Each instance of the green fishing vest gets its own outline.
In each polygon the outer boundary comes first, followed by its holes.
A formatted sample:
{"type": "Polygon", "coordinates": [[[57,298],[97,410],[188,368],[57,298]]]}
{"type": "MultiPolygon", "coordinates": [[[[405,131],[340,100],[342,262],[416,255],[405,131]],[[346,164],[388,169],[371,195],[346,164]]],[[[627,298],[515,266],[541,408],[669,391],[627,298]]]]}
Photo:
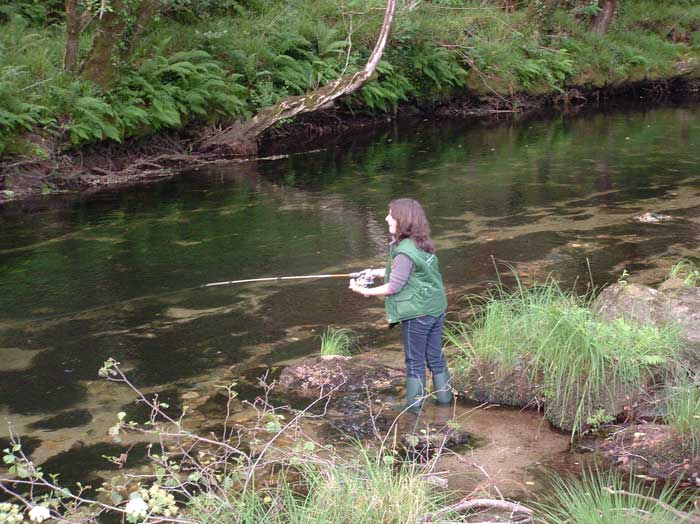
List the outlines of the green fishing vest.
{"type": "Polygon", "coordinates": [[[398,293],[386,296],[385,301],[386,312],[389,323],[393,323],[414,318],[425,315],[438,316],[445,312],[447,305],[446,295],[438,265],[438,259],[436,255],[419,249],[411,239],[403,239],[398,245],[392,247],[387,262],[384,282],[388,283],[390,279],[392,261],[396,255],[403,254],[409,257],[414,263],[414,268],[404,286],[398,293]]]}

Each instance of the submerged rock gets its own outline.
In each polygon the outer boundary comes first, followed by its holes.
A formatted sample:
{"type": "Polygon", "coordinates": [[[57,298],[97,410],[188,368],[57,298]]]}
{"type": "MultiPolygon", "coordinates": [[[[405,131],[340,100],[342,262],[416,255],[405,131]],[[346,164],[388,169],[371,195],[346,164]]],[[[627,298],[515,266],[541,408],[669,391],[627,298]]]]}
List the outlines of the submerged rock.
{"type": "Polygon", "coordinates": [[[304,396],[317,396],[321,391],[326,392],[335,388],[339,393],[362,391],[379,391],[393,388],[405,382],[405,371],[387,366],[374,359],[359,355],[351,357],[317,357],[306,359],[283,370],[279,378],[279,386],[294,394],[304,396]]]}
{"type": "Polygon", "coordinates": [[[445,425],[439,428],[430,427],[402,435],[400,443],[406,452],[409,458],[423,460],[428,460],[436,453],[446,449],[453,449],[470,444],[470,437],[468,433],[460,428],[445,425]]]}
{"type": "Polygon", "coordinates": [[[640,215],[633,217],[634,221],[642,223],[658,223],[672,220],[671,216],[659,213],[647,212],[640,215]]]}

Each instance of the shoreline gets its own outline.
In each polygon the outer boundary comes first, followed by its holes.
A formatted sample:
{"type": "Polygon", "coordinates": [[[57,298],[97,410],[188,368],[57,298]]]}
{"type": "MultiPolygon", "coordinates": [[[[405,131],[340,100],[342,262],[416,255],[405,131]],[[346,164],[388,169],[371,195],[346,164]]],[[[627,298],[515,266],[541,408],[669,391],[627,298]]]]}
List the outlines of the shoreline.
{"type": "Polygon", "coordinates": [[[549,93],[537,96],[517,94],[508,99],[500,95],[471,94],[428,107],[402,106],[396,114],[358,115],[336,109],[313,114],[267,133],[259,139],[259,154],[252,156],[235,156],[198,152],[195,145],[201,135],[213,132],[210,128],[194,126],[179,132],[153,135],[118,143],[103,143],[73,151],[51,154],[48,159],[14,158],[0,162],[0,209],[11,203],[45,202],[47,196],[62,194],[92,194],[103,190],[124,189],[173,177],[185,170],[217,165],[257,161],[276,156],[303,153],[318,147],[318,141],[334,140],[347,136],[352,136],[399,122],[438,119],[458,119],[500,123],[520,118],[550,118],[556,115],[574,115],[581,112],[612,108],[650,109],[669,104],[700,102],[700,79],[693,76],[679,76],[668,79],[633,82],[600,88],[571,87],[560,93],[549,93]]]}

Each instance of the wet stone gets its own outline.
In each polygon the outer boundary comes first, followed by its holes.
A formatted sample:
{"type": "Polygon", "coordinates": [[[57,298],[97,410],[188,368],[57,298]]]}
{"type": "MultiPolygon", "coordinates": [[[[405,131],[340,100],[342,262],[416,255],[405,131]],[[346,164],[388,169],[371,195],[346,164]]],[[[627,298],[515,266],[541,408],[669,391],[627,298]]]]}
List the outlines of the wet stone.
{"type": "Polygon", "coordinates": [[[680,338],[686,347],[685,355],[693,364],[700,365],[700,287],[680,287],[674,282],[657,290],[650,287],[636,284],[615,284],[604,289],[593,304],[594,311],[602,320],[611,322],[620,317],[643,324],[647,323],[659,327],[674,325],[680,326],[680,338]]]}
{"type": "Polygon", "coordinates": [[[434,454],[446,449],[454,450],[470,443],[470,435],[465,431],[457,427],[452,427],[446,425],[438,428],[428,426],[428,427],[406,434],[402,435],[400,442],[406,453],[408,459],[420,461],[428,461],[434,454]]]}
{"type": "Polygon", "coordinates": [[[462,398],[479,403],[487,403],[519,407],[541,404],[542,399],[541,387],[533,381],[529,371],[523,362],[516,364],[512,370],[505,371],[496,364],[492,362],[476,359],[466,373],[456,374],[453,380],[453,385],[462,398]]]}
{"type": "Polygon", "coordinates": [[[672,220],[671,216],[659,213],[647,212],[640,215],[633,217],[633,221],[641,223],[657,223],[664,222],[672,220]]]}
{"type": "Polygon", "coordinates": [[[279,379],[279,386],[293,394],[301,396],[316,396],[321,392],[327,392],[334,388],[338,393],[365,391],[377,392],[393,388],[403,383],[405,379],[405,371],[387,366],[373,359],[359,355],[352,357],[340,357],[332,358],[318,357],[306,359],[295,365],[285,368],[282,372],[279,379]]]}

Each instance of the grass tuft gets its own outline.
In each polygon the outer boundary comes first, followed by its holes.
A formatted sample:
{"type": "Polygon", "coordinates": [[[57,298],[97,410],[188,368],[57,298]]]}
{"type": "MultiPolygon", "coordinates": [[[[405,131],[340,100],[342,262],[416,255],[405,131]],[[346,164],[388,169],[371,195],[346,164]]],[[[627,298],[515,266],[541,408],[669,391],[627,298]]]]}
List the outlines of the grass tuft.
{"type": "Polygon", "coordinates": [[[424,472],[418,465],[395,466],[393,456],[373,457],[365,448],[359,448],[356,461],[342,462],[319,461],[300,465],[298,474],[294,474],[294,482],[282,479],[271,488],[255,488],[239,494],[234,511],[221,512],[213,500],[209,500],[204,496],[195,498],[190,506],[196,522],[203,524],[255,524],[263,522],[271,524],[343,524],[351,522],[370,524],[417,524],[427,515],[445,505],[445,494],[437,492],[425,479],[424,472]]]}
{"type": "Polygon", "coordinates": [[[672,267],[668,278],[677,278],[683,280],[686,285],[692,287],[700,286],[700,266],[692,260],[688,259],[683,259],[672,267]]]}
{"type": "Polygon", "coordinates": [[[657,494],[657,485],[646,486],[633,477],[626,481],[619,473],[585,470],[581,479],[563,478],[555,478],[553,482],[551,500],[537,505],[537,523],[542,524],[627,524],[633,522],[643,522],[647,524],[673,524],[688,521],[678,512],[689,510],[688,498],[674,490],[674,486],[667,485],[657,494]]]}
{"type": "Polygon", "coordinates": [[[700,376],[694,375],[690,377],[684,376],[677,382],[677,386],[671,390],[666,402],[667,412],[665,421],[682,441],[684,447],[694,456],[700,456],[700,376]]]}
{"type": "Polygon", "coordinates": [[[350,329],[344,328],[336,329],[332,328],[328,328],[325,333],[320,336],[321,344],[321,348],[320,352],[321,356],[350,356],[353,343],[353,333],[350,329]]]}
{"type": "Polygon", "coordinates": [[[591,296],[578,296],[574,293],[561,290],[551,278],[543,284],[527,288],[519,284],[513,293],[501,287],[480,303],[473,299],[472,310],[475,320],[472,324],[451,323],[446,331],[447,342],[461,350],[457,370],[470,367],[475,360],[494,363],[505,372],[512,371],[517,364],[525,364],[534,381],[541,384],[547,401],[560,407],[562,419],[573,406],[574,428],[580,428],[587,417],[613,396],[611,384],[621,384],[628,390],[640,389],[660,366],[673,360],[679,346],[677,330],[635,324],[622,318],[610,323],[599,322],[590,308],[591,296]]]}

